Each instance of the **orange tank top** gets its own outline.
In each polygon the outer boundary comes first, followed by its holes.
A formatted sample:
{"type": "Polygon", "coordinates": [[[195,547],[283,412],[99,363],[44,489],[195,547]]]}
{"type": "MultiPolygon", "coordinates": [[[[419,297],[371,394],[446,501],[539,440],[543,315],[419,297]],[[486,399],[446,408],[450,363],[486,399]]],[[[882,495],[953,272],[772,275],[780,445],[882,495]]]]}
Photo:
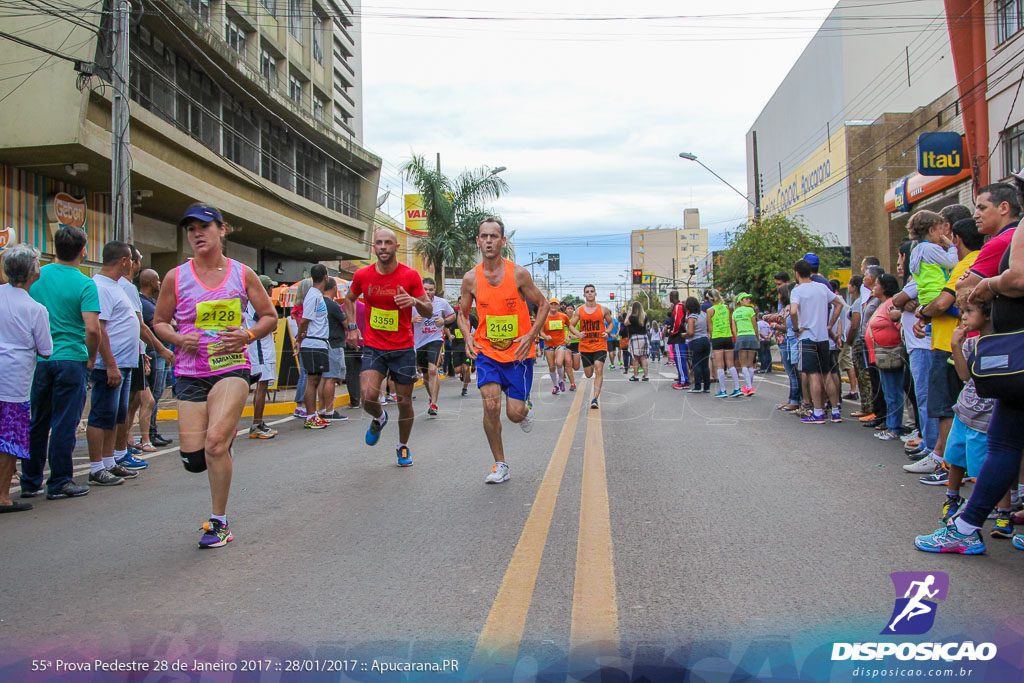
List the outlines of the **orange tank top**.
{"type": "Polygon", "coordinates": [[[543,329],[544,333],[552,337],[552,342],[545,342],[545,347],[550,346],[553,348],[566,345],[566,335],[570,321],[567,315],[563,313],[557,312],[550,314],[545,323],[543,329]]]}
{"type": "Polygon", "coordinates": [[[584,305],[577,309],[579,316],[579,330],[582,335],[579,348],[581,352],[594,352],[606,350],[607,342],[601,335],[606,330],[604,308],[599,304],[593,313],[587,313],[584,305]]]}
{"type": "MultiPolygon", "coordinates": [[[[516,361],[515,355],[517,344],[515,340],[528,333],[532,326],[526,302],[520,296],[514,275],[514,262],[504,259],[504,274],[501,283],[497,286],[490,285],[485,276],[482,263],[476,266],[476,303],[479,322],[474,338],[479,351],[492,360],[504,363],[516,361]]],[[[527,358],[536,357],[536,347],[532,344],[527,358]]]]}

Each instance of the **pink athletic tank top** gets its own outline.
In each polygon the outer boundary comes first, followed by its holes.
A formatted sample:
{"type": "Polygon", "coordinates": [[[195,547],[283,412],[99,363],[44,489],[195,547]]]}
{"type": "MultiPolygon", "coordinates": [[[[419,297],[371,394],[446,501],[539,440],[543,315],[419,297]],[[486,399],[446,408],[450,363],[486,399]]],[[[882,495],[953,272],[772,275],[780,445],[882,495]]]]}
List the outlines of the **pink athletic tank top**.
{"type": "Polygon", "coordinates": [[[175,349],[175,375],[189,377],[208,377],[232,371],[251,369],[246,346],[236,352],[228,353],[222,347],[216,332],[230,326],[243,326],[242,314],[248,303],[244,278],[244,266],[235,260],[228,259],[227,271],[220,285],[215,288],[209,288],[198,278],[191,259],[175,269],[176,310],[175,316],[180,334],[199,333],[199,344],[197,353],[188,353],[175,349]]]}

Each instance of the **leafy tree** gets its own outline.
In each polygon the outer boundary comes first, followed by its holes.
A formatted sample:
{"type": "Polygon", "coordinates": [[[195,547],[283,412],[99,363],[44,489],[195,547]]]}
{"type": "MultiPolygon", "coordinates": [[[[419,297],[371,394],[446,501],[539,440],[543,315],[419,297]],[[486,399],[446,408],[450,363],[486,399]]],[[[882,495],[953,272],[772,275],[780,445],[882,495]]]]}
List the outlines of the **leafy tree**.
{"type": "Polygon", "coordinates": [[[507,184],[485,167],[465,171],[452,180],[437,169],[428,166],[423,155],[414,155],[401,169],[406,179],[414,184],[423,198],[423,207],[427,215],[427,234],[418,240],[416,249],[433,267],[439,296],[443,295],[444,273],[445,266],[458,267],[473,261],[477,226],[480,219],[491,214],[484,205],[488,202],[498,198],[509,189],[507,184]]]}
{"type": "Polygon", "coordinates": [[[721,262],[715,266],[715,286],[720,289],[737,293],[744,291],[751,293],[758,307],[762,309],[771,306],[774,300],[774,273],[781,271],[792,273],[793,264],[809,252],[817,254],[821,260],[820,271],[823,275],[829,273],[836,257],[827,249],[834,240],[812,232],[801,217],[777,214],[770,217],[740,225],[729,237],[727,249],[721,254],[721,262]]]}

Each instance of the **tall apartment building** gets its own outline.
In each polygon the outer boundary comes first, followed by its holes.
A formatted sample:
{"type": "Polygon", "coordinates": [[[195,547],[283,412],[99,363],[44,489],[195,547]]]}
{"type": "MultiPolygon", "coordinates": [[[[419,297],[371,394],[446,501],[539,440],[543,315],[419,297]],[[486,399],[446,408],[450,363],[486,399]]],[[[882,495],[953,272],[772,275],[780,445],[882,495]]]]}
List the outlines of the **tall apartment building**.
{"type": "MultiPolygon", "coordinates": [[[[361,147],[362,121],[358,1],[350,0],[134,0],[130,36],[131,184],[134,197],[133,238],[151,264],[160,271],[188,257],[188,246],[176,224],[186,205],[199,200],[218,206],[233,227],[227,254],[281,281],[298,280],[313,262],[368,257],[381,160],[361,147]]],[[[111,110],[109,15],[113,2],[76,1],[82,11],[49,16],[22,11],[0,15],[5,31],[95,66],[96,76],[78,75],[73,65],[9,41],[0,41],[0,80],[33,72],[0,103],[5,126],[0,131],[0,215],[19,232],[19,239],[51,254],[53,233],[60,224],[82,222],[90,238],[89,258],[98,259],[100,246],[111,237],[110,198],[111,110]]]]}
{"type": "Polygon", "coordinates": [[[699,267],[708,253],[708,231],[700,227],[699,209],[694,208],[684,209],[683,224],[681,228],[662,226],[656,228],[632,231],[630,239],[631,253],[631,270],[640,269],[644,274],[644,285],[632,287],[632,297],[639,296],[638,290],[642,288],[653,296],[663,296],[674,286],[683,288],[690,279],[690,265],[698,272],[693,279],[695,283],[699,276],[699,267]]]}

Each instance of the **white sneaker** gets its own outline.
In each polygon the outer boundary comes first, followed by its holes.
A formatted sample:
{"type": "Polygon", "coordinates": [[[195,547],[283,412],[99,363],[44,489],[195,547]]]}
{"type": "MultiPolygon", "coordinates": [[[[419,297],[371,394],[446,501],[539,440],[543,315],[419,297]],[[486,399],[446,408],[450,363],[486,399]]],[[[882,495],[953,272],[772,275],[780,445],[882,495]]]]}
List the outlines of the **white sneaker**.
{"type": "Polygon", "coordinates": [[[935,470],[936,461],[929,455],[916,462],[902,466],[904,470],[909,473],[920,474],[930,474],[935,470]]]}
{"type": "Polygon", "coordinates": [[[495,462],[491,471],[485,479],[485,483],[490,484],[495,484],[504,482],[510,480],[509,466],[504,462],[495,462]]]}
{"type": "Polygon", "coordinates": [[[524,433],[529,433],[532,431],[533,425],[532,409],[528,411],[526,417],[518,424],[524,433]]]}
{"type": "Polygon", "coordinates": [[[915,429],[914,430],[900,437],[900,440],[905,443],[918,438],[920,435],[919,430],[915,429]]]}

